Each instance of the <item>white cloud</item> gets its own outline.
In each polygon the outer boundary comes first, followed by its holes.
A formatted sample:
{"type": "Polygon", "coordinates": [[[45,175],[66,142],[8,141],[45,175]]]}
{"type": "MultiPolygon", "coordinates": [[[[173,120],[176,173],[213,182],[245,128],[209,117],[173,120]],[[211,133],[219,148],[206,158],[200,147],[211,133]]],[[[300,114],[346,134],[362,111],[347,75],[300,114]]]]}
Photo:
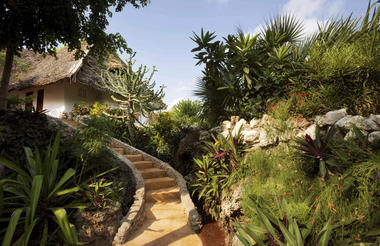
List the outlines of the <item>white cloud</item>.
{"type": "Polygon", "coordinates": [[[284,11],[288,13],[291,13],[303,18],[307,18],[312,17],[318,13],[323,8],[326,1],[327,0],[289,0],[284,6],[284,11]]]}

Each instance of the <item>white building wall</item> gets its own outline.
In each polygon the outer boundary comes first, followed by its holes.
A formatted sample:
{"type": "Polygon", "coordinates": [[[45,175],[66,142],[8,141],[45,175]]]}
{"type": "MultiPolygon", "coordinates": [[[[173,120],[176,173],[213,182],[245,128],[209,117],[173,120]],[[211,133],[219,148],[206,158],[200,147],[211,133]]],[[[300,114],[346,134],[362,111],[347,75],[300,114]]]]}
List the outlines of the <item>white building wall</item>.
{"type": "Polygon", "coordinates": [[[78,83],[70,82],[72,83],[69,82],[65,83],[64,93],[65,111],[66,112],[71,112],[72,108],[73,108],[74,104],[81,102],[85,102],[89,104],[93,104],[93,103],[97,102],[105,104],[114,104],[114,103],[109,94],[103,92],[95,89],[91,87],[78,83]]]}
{"type": "Polygon", "coordinates": [[[37,106],[37,94],[38,90],[44,89],[44,93],[43,108],[47,110],[47,114],[56,117],[60,117],[63,111],[65,113],[64,94],[64,81],[44,86],[39,86],[27,89],[19,90],[14,90],[10,92],[11,95],[15,95],[21,98],[25,97],[26,93],[33,92],[33,105],[35,109],[37,106]]]}

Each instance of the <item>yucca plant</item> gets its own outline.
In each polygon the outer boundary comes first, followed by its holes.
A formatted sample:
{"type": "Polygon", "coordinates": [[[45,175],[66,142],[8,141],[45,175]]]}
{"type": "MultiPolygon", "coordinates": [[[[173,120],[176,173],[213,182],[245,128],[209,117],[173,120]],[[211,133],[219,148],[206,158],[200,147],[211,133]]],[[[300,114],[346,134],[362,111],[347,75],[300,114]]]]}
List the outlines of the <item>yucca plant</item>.
{"type": "Polygon", "coordinates": [[[283,219],[276,218],[271,212],[268,212],[261,208],[253,201],[253,206],[249,206],[257,213],[261,226],[233,223],[237,230],[237,235],[240,241],[246,246],[258,245],[263,246],[267,245],[274,246],[302,246],[306,245],[321,246],[327,246],[331,238],[332,231],[336,226],[333,225],[329,219],[323,228],[319,233],[315,241],[308,240],[311,230],[309,227],[297,223],[296,219],[285,215],[283,219]]]}
{"type": "Polygon", "coordinates": [[[65,171],[63,175],[59,175],[59,163],[57,156],[59,151],[60,133],[58,133],[55,138],[53,145],[49,145],[45,153],[42,157],[37,149],[33,154],[30,148],[24,147],[27,161],[25,166],[18,165],[0,157],[0,163],[15,172],[16,176],[12,178],[8,178],[1,180],[0,185],[6,195],[3,199],[4,205],[10,213],[8,226],[3,237],[2,246],[17,245],[46,245],[57,240],[60,233],[62,241],[70,245],[78,245],[78,241],[74,225],[69,222],[68,215],[66,209],[77,208],[85,208],[84,204],[73,202],[72,193],[78,192],[80,188],[76,186],[67,188],[73,179],[76,171],[70,168],[65,171]]]}

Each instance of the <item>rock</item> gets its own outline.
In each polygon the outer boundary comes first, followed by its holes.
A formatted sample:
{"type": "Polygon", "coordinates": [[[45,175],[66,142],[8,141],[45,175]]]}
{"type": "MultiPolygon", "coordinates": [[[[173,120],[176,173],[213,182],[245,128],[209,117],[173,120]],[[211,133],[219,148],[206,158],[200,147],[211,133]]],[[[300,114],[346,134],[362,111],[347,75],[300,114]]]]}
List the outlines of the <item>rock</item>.
{"type": "Polygon", "coordinates": [[[368,141],[371,143],[380,142],[380,131],[376,131],[371,133],[368,135],[368,141]]]}
{"type": "Polygon", "coordinates": [[[242,131],[243,142],[246,143],[252,143],[257,142],[260,136],[260,131],[257,129],[254,129],[250,130],[246,130],[242,131]]]}
{"type": "Polygon", "coordinates": [[[212,128],[209,130],[210,135],[211,134],[216,135],[222,132],[222,127],[220,126],[212,128]]]}
{"type": "Polygon", "coordinates": [[[230,242],[231,242],[231,246],[244,246],[244,244],[238,239],[237,235],[234,235],[230,242]]]}
{"type": "Polygon", "coordinates": [[[238,121],[232,131],[232,136],[237,136],[239,131],[241,130],[242,131],[249,129],[249,125],[247,124],[246,120],[242,119],[238,121]]]}
{"type": "Polygon", "coordinates": [[[250,127],[253,128],[258,127],[259,123],[260,125],[261,120],[259,119],[252,119],[250,122],[250,127]]]}
{"type": "Polygon", "coordinates": [[[316,138],[316,124],[313,124],[309,126],[304,132],[301,137],[304,137],[307,133],[314,141],[316,138]]]}
{"type": "Polygon", "coordinates": [[[189,127],[184,133],[186,134],[180,141],[177,149],[174,156],[174,161],[176,169],[183,175],[187,175],[188,173],[192,171],[193,165],[193,158],[195,154],[196,153],[200,151],[199,148],[200,145],[199,140],[200,136],[200,132],[199,128],[195,127],[189,127]]]}
{"type": "Polygon", "coordinates": [[[297,120],[296,118],[296,122],[295,126],[299,128],[304,129],[310,126],[311,124],[312,126],[312,123],[306,119],[304,117],[303,119],[302,119],[297,120]]]}
{"type": "Polygon", "coordinates": [[[380,115],[377,115],[371,114],[368,119],[372,120],[380,129],[380,115]]]}
{"type": "Polygon", "coordinates": [[[267,147],[267,146],[275,144],[277,140],[277,137],[272,137],[268,136],[268,135],[265,129],[260,129],[260,133],[258,147],[267,147]]]}
{"type": "Polygon", "coordinates": [[[337,126],[346,130],[350,130],[352,129],[352,125],[355,125],[358,129],[367,131],[379,129],[376,123],[373,120],[369,119],[364,118],[366,117],[360,116],[354,116],[348,115],[336,122],[336,126],[337,126]]]}
{"type": "Polygon", "coordinates": [[[337,121],[347,116],[347,112],[346,109],[341,109],[339,110],[331,111],[327,113],[323,116],[317,116],[315,120],[316,124],[320,126],[331,125],[335,124],[337,121]]]}
{"type": "Polygon", "coordinates": [[[230,125],[231,123],[230,128],[233,129],[234,129],[237,122],[239,121],[240,117],[238,116],[231,116],[230,121],[231,122],[230,125]]]}
{"type": "Polygon", "coordinates": [[[223,121],[222,126],[222,131],[227,131],[231,129],[231,122],[229,121],[223,121]]]}
{"type": "MultiPolygon", "coordinates": [[[[345,134],[344,140],[348,140],[351,139],[356,138],[356,135],[353,130],[349,130],[346,135],[345,134]]],[[[365,135],[369,134],[368,133],[367,131],[361,130],[360,131],[365,135]]]]}
{"type": "Polygon", "coordinates": [[[243,192],[242,185],[240,185],[231,190],[231,192],[226,192],[223,196],[222,200],[220,217],[222,218],[226,218],[226,217],[230,218],[234,217],[233,215],[237,213],[240,213],[241,209],[241,201],[243,196],[243,192]]]}

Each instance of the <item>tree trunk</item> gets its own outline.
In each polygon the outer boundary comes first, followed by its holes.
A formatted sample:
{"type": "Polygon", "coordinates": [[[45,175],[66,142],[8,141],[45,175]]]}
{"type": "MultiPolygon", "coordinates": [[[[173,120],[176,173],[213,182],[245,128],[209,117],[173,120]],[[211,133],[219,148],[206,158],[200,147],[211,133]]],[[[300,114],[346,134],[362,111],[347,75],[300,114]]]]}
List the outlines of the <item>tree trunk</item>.
{"type": "Polygon", "coordinates": [[[7,108],[8,87],[10,79],[13,62],[15,52],[13,48],[8,47],[6,51],[5,62],[3,71],[1,79],[0,94],[0,111],[6,110],[7,108]]]}
{"type": "Polygon", "coordinates": [[[128,129],[130,137],[131,142],[134,143],[135,143],[134,128],[133,130],[131,111],[130,107],[128,105],[128,117],[127,115],[128,119],[127,118],[128,122],[128,129]]]}

